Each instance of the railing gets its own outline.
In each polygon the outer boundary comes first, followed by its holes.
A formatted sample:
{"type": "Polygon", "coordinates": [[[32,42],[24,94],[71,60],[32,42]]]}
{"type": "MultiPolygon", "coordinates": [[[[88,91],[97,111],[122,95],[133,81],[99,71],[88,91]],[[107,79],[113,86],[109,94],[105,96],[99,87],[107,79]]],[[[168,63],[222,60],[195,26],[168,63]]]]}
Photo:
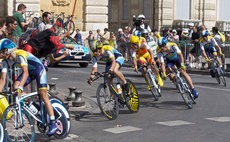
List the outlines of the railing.
{"type": "Polygon", "coordinates": [[[219,29],[221,31],[230,31],[230,21],[216,21],[216,25],[219,29]]]}

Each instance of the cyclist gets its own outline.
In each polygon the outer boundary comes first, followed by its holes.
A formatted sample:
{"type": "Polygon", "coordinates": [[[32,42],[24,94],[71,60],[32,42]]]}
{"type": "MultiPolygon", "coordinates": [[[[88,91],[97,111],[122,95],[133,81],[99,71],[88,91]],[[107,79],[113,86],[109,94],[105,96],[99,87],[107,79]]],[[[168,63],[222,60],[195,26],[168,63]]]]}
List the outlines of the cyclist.
{"type": "Polygon", "coordinates": [[[137,67],[136,54],[138,55],[139,61],[139,62],[142,66],[143,73],[147,84],[148,90],[150,90],[151,89],[148,83],[147,79],[146,68],[144,66],[147,62],[148,61],[156,76],[157,76],[158,82],[160,86],[163,86],[163,82],[161,77],[160,76],[154,59],[153,54],[150,48],[147,44],[144,38],[142,36],[140,40],[138,36],[132,36],[131,39],[131,45],[130,50],[134,66],[134,71],[138,72],[137,71],[137,67]]]}
{"type": "MultiPolygon", "coordinates": [[[[184,76],[186,81],[188,84],[192,89],[192,93],[194,97],[194,98],[198,98],[199,94],[195,89],[193,84],[192,81],[191,77],[187,74],[185,65],[184,64],[184,59],[180,49],[179,48],[176,43],[168,42],[166,38],[162,37],[158,40],[159,51],[158,49],[158,57],[161,65],[161,69],[163,73],[164,78],[166,78],[166,72],[169,73],[170,69],[176,66],[176,67],[181,69],[180,71],[183,76],[184,76]],[[166,63],[165,65],[164,59],[165,57],[166,63]]],[[[169,76],[172,81],[173,81],[174,76],[172,74],[169,76]]]]}
{"type": "Polygon", "coordinates": [[[14,84],[14,88],[18,93],[19,98],[23,93],[23,87],[27,85],[34,79],[36,79],[39,92],[40,95],[42,99],[45,104],[46,109],[50,117],[50,123],[49,127],[48,136],[55,134],[58,128],[56,126],[55,117],[53,109],[47,93],[47,84],[46,71],[43,65],[40,60],[31,54],[25,51],[20,49],[16,49],[17,45],[8,39],[2,39],[0,42],[0,56],[3,60],[2,65],[2,73],[0,83],[0,93],[2,90],[4,85],[5,85],[7,70],[9,65],[11,65],[15,64],[22,69],[22,74],[19,76],[14,84]]]}
{"type": "Polygon", "coordinates": [[[200,41],[200,47],[202,51],[202,55],[204,56],[208,63],[208,67],[210,70],[210,74],[214,79],[215,75],[211,67],[210,56],[212,53],[212,56],[216,57],[217,60],[223,72],[224,75],[225,73],[225,72],[222,67],[222,64],[220,59],[217,55],[217,51],[215,47],[217,47],[221,56],[225,55],[222,52],[220,47],[217,43],[215,39],[211,36],[210,36],[208,31],[202,31],[201,36],[202,34],[202,39],[200,41]]]}
{"type": "MultiPolygon", "coordinates": [[[[123,62],[124,64],[124,59],[121,53],[120,53],[115,49],[112,46],[108,45],[103,45],[102,42],[101,42],[97,40],[93,40],[90,44],[90,48],[92,51],[93,52],[92,57],[92,69],[90,77],[88,82],[91,84],[92,80],[95,76],[94,73],[97,72],[97,61],[102,60],[106,61],[106,66],[105,70],[109,72],[109,74],[114,73],[123,83],[124,84],[126,93],[129,93],[129,85],[128,85],[126,80],[124,76],[119,70],[122,66],[123,62]]],[[[112,80],[109,81],[112,83],[112,80]]]]}

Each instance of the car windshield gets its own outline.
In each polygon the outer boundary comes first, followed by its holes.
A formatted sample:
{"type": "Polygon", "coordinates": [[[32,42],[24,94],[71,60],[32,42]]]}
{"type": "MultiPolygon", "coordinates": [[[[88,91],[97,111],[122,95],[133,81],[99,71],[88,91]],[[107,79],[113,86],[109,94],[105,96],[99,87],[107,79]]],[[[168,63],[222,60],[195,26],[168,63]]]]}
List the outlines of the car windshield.
{"type": "Polygon", "coordinates": [[[69,37],[68,36],[68,40],[67,37],[66,37],[60,41],[62,42],[60,43],[64,43],[71,44],[69,43],[73,44],[77,44],[75,40],[73,38],[69,37]]]}

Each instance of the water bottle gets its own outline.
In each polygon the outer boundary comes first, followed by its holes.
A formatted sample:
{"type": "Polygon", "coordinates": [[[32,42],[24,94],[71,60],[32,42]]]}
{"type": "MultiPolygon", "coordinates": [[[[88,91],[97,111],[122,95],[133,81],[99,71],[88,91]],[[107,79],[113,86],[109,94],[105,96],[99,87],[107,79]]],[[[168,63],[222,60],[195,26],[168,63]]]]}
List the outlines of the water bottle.
{"type": "Polygon", "coordinates": [[[34,102],[32,101],[31,100],[28,106],[29,106],[29,107],[35,115],[37,114],[40,109],[40,106],[34,102]]]}
{"type": "Polygon", "coordinates": [[[117,91],[120,96],[121,92],[122,94],[121,87],[120,83],[117,83],[117,91]]]}

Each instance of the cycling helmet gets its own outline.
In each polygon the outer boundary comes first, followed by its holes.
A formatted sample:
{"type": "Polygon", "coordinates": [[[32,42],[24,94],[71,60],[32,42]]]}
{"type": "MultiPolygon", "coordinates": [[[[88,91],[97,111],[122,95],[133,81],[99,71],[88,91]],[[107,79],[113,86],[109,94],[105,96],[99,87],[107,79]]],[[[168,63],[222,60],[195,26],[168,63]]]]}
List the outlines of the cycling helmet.
{"type": "Polygon", "coordinates": [[[90,48],[92,52],[93,50],[93,52],[98,49],[101,49],[103,45],[102,42],[101,42],[97,40],[92,40],[90,44],[90,48]]]}
{"type": "Polygon", "coordinates": [[[0,50],[8,49],[7,50],[7,54],[9,54],[17,47],[15,43],[8,39],[4,38],[5,39],[0,40],[0,50]]]}
{"type": "Polygon", "coordinates": [[[135,36],[141,37],[141,32],[138,30],[137,29],[134,33],[134,37],[135,36]]]}
{"type": "Polygon", "coordinates": [[[203,30],[201,34],[203,35],[201,36],[209,36],[209,32],[206,30],[204,32],[203,30]]]}
{"type": "Polygon", "coordinates": [[[133,43],[139,43],[140,41],[139,37],[137,36],[132,36],[130,42],[133,43]]]}
{"type": "Polygon", "coordinates": [[[167,45],[168,42],[166,38],[164,37],[160,38],[159,37],[158,44],[161,48],[162,47],[165,45],[167,45]]]}
{"type": "Polygon", "coordinates": [[[149,33],[147,29],[143,29],[141,33],[144,34],[148,34],[149,33]]]}
{"type": "Polygon", "coordinates": [[[143,14],[139,14],[141,15],[138,15],[137,19],[145,19],[145,16],[143,14]]]}

